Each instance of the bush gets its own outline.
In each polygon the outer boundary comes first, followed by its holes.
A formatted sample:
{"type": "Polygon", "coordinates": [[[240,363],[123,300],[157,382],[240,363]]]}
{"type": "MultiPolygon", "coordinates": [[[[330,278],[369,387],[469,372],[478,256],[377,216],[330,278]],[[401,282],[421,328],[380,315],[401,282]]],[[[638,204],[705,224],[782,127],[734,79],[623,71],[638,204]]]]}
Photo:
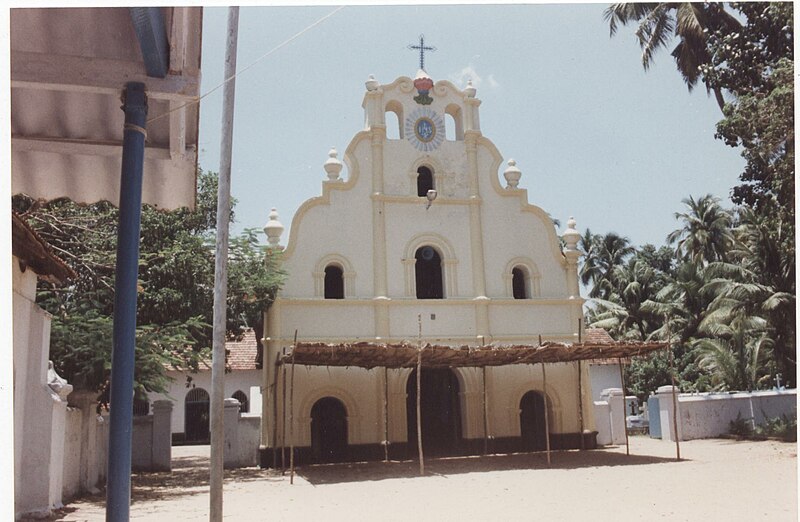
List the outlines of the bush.
{"type": "Polygon", "coordinates": [[[753,430],[753,422],[749,419],[743,419],[739,412],[736,419],[729,423],[729,433],[741,439],[756,440],[762,440],[767,437],[775,437],[787,442],[797,442],[797,422],[795,416],[790,417],[784,414],[779,417],[771,418],[766,419],[765,423],[757,426],[753,430]]]}
{"type": "Polygon", "coordinates": [[[741,413],[737,413],[737,418],[729,423],[729,433],[743,439],[749,439],[753,437],[754,432],[752,422],[748,419],[744,419],[741,417],[741,413]]]}
{"type": "Polygon", "coordinates": [[[789,417],[784,414],[779,417],[767,419],[765,424],[761,425],[756,428],[756,433],[768,437],[777,437],[788,442],[797,442],[797,422],[796,417],[789,417]]]}

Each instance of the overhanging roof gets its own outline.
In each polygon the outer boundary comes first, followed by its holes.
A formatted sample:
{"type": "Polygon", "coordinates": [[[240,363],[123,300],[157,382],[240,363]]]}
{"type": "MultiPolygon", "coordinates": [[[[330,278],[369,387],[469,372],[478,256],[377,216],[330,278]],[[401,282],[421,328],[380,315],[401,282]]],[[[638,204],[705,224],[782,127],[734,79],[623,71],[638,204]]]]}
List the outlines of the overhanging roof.
{"type": "MultiPolygon", "coordinates": [[[[429,368],[478,367],[546,363],[569,362],[598,359],[625,358],[649,354],[668,347],[667,342],[642,342],[620,341],[607,343],[583,342],[570,344],[566,343],[546,342],[540,345],[521,345],[472,347],[468,346],[454,347],[426,344],[422,348],[422,366],[429,368]]],[[[411,343],[383,344],[369,342],[341,343],[337,344],[298,342],[292,351],[279,359],[279,363],[324,366],[359,367],[369,369],[377,367],[398,368],[413,368],[417,365],[418,347],[411,343]]]]}
{"type": "Polygon", "coordinates": [[[147,8],[146,12],[157,22],[148,26],[161,47],[157,49],[169,66],[162,77],[148,74],[152,57],[142,55],[142,45],[149,49],[149,39],[138,39],[131,8],[111,8],[15,8],[10,11],[11,75],[11,150],[12,194],[24,193],[36,199],[69,198],[78,203],[91,203],[103,200],[118,204],[124,119],[120,97],[127,82],[144,82],[148,101],[148,118],[142,193],[143,202],[165,209],[194,206],[196,190],[198,122],[199,106],[195,102],[199,93],[202,20],[202,7],[147,8]]]}
{"type": "Polygon", "coordinates": [[[56,282],[63,282],[76,276],[75,272],[59,258],[53,254],[47,242],[42,239],[29,224],[16,213],[12,211],[12,254],[41,277],[56,282]]]}

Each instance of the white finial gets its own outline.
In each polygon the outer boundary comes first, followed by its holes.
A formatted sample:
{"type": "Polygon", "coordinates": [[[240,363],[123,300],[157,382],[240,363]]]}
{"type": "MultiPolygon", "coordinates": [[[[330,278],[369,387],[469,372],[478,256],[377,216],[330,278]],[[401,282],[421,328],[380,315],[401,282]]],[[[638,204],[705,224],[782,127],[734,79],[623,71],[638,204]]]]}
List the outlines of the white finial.
{"type": "Polygon", "coordinates": [[[466,88],[465,87],[464,92],[468,98],[474,98],[476,94],[476,89],[473,85],[471,78],[468,80],[466,88]]]}
{"type": "Polygon", "coordinates": [[[375,78],[373,74],[370,74],[367,81],[365,83],[366,89],[369,91],[374,91],[378,89],[379,85],[379,83],[375,78]]]}
{"type": "Polygon", "coordinates": [[[574,252],[578,251],[577,245],[581,237],[580,233],[577,231],[576,226],[577,224],[574,217],[570,216],[567,222],[567,228],[563,234],[562,237],[565,243],[566,249],[568,251],[574,252]]]}
{"type": "Polygon", "coordinates": [[[342,163],[337,157],[338,153],[335,147],[331,147],[328,153],[329,158],[324,163],[323,167],[327,174],[329,181],[340,181],[339,175],[343,167],[342,163]]]}
{"type": "Polygon", "coordinates": [[[519,168],[516,167],[516,161],[510,158],[507,163],[508,167],[503,174],[507,182],[507,189],[515,189],[517,188],[522,174],[519,168]]]}
{"type": "Polygon", "coordinates": [[[264,226],[264,231],[268,238],[269,248],[275,248],[279,247],[280,236],[284,230],[284,226],[278,221],[278,214],[276,208],[273,207],[269,215],[269,222],[264,226]]]}

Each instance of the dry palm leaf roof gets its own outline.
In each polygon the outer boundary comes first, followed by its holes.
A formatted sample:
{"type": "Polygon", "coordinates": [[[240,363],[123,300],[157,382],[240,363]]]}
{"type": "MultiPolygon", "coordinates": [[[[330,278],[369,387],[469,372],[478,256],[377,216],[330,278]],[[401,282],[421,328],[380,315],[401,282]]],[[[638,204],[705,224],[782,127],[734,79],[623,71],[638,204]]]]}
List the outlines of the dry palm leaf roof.
{"type": "MultiPolygon", "coordinates": [[[[520,345],[472,347],[468,346],[455,347],[425,344],[421,347],[422,366],[429,368],[475,367],[564,362],[599,359],[624,358],[649,354],[668,346],[667,342],[636,342],[630,341],[588,342],[569,343],[546,342],[540,345],[520,345]]],[[[279,358],[279,363],[293,363],[304,365],[358,367],[369,369],[374,367],[403,368],[414,368],[417,363],[418,346],[410,343],[384,344],[369,342],[339,343],[331,344],[316,342],[298,342],[292,351],[279,358]]]]}

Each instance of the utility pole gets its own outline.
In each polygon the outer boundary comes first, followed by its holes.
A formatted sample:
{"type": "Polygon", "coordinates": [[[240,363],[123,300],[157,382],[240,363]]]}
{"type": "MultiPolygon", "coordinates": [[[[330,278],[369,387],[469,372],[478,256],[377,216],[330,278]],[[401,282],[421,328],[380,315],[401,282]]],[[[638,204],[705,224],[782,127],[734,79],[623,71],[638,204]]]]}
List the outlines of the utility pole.
{"type": "Polygon", "coordinates": [[[211,444],[210,449],[210,510],[209,521],[214,522],[221,522],[223,513],[224,424],[224,391],[227,273],[227,263],[229,239],[230,204],[230,188],[235,84],[239,7],[230,7],[228,15],[227,38],[224,79],[222,128],[221,133],[219,178],[218,183],[216,231],[213,323],[212,388],[210,411],[211,444]]]}
{"type": "Polygon", "coordinates": [[[123,108],[125,116],[123,135],[118,237],[115,280],[112,360],[111,371],[109,451],[107,473],[106,520],[110,522],[120,522],[129,520],[131,489],[130,481],[131,463],[133,389],[135,358],[135,339],[137,304],[137,288],[143,173],[146,128],[146,119],[148,108],[144,83],[130,82],[125,87],[123,98],[123,108]]]}

